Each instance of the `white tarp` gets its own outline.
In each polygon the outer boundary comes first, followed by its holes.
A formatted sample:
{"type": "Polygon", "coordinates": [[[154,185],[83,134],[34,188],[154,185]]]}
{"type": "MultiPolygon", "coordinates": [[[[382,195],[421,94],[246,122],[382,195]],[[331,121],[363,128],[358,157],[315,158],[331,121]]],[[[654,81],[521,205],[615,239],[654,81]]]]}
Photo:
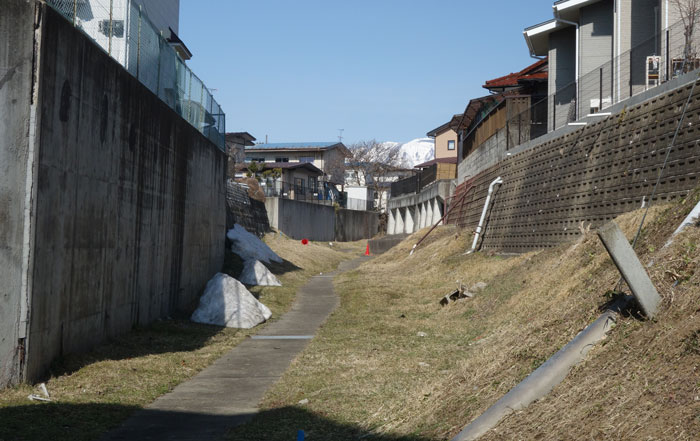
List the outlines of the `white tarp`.
{"type": "Polygon", "coordinates": [[[271,311],[251,294],[241,282],[223,273],[218,273],[208,282],[197,309],[190,319],[195,322],[237,328],[249,329],[263,322],[271,317],[271,311]]]}
{"type": "Polygon", "coordinates": [[[284,261],[262,241],[256,236],[246,230],[240,224],[235,224],[233,229],[228,231],[227,236],[233,243],[231,251],[240,256],[244,261],[253,260],[258,260],[265,263],[276,262],[281,263],[284,261]]]}
{"type": "Polygon", "coordinates": [[[241,274],[239,278],[239,281],[247,285],[268,286],[281,286],[281,284],[274,274],[270,272],[268,268],[261,262],[257,260],[246,260],[241,274]]]}

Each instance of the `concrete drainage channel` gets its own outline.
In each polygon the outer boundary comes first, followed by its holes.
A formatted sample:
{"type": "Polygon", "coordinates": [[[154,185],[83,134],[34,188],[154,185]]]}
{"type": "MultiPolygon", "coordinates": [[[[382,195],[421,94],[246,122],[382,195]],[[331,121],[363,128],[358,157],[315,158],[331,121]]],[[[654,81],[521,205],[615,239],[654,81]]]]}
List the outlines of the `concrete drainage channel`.
{"type": "MultiPolygon", "coordinates": [[[[477,439],[493,428],[506,416],[515,411],[520,410],[549,393],[553,388],[563,381],[573,367],[582,361],[593,346],[600,342],[614,326],[620,312],[625,309],[633,297],[627,295],[616,302],[596,320],[582,331],[571,341],[482,414],[465,427],[452,441],[465,441],[477,439]]],[[[598,234],[601,240],[647,317],[653,318],[660,301],[660,297],[643,267],[623,233],[613,221],[600,228],[598,234]]]]}

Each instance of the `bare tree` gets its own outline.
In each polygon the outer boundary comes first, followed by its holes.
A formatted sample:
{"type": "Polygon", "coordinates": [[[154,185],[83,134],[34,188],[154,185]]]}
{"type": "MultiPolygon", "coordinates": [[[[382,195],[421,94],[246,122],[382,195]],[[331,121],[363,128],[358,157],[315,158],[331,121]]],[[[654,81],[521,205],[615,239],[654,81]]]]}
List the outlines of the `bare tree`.
{"type": "Polygon", "coordinates": [[[679,14],[684,27],[684,64],[683,71],[686,72],[694,69],[695,65],[696,51],[693,40],[694,29],[700,16],[700,0],[671,0],[679,14]]]}
{"type": "Polygon", "coordinates": [[[382,143],[373,139],[368,141],[361,141],[350,146],[349,149],[352,155],[348,160],[346,168],[354,174],[358,185],[372,189],[376,194],[378,198],[378,207],[381,207],[385,188],[391,180],[391,178],[396,170],[402,168],[400,153],[400,145],[388,143],[382,143]]]}

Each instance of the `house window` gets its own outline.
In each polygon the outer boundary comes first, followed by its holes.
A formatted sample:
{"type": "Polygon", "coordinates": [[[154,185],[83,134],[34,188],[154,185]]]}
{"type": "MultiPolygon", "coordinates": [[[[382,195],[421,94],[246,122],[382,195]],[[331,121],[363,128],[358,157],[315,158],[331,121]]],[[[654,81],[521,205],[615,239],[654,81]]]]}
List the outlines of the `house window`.
{"type": "Polygon", "coordinates": [[[314,157],[301,157],[300,160],[301,163],[313,163],[314,161],[314,157]]]}
{"type": "Polygon", "coordinates": [[[455,150],[455,141],[453,140],[448,140],[448,150],[455,150]]]}
{"type": "Polygon", "coordinates": [[[245,162],[256,162],[263,163],[265,162],[265,158],[259,158],[251,157],[247,157],[245,160],[245,162]]]}
{"type": "Polygon", "coordinates": [[[298,196],[304,195],[305,193],[304,179],[302,178],[295,178],[294,181],[294,186],[295,194],[298,196]]]}
{"type": "Polygon", "coordinates": [[[316,193],[318,192],[318,188],[317,179],[316,177],[310,177],[312,176],[308,177],[308,184],[309,192],[312,193],[316,193]]]}
{"type": "Polygon", "coordinates": [[[276,157],[275,160],[275,162],[280,163],[285,163],[289,162],[289,158],[287,157],[276,157]]]}

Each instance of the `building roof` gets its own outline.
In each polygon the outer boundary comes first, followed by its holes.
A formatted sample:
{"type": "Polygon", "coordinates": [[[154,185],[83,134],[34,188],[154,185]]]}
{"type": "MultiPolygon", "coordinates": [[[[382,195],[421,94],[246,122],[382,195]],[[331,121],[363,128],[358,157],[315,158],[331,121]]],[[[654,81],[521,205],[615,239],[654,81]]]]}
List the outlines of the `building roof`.
{"type": "Polygon", "coordinates": [[[261,143],[250,147],[246,147],[246,152],[281,151],[323,151],[338,148],[342,151],[345,156],[350,157],[350,153],[346,146],[341,142],[298,142],[294,143],[261,143]]]}
{"type": "Polygon", "coordinates": [[[461,119],[462,115],[463,114],[455,114],[451,119],[451,120],[444,124],[430,131],[426,134],[429,137],[436,137],[437,135],[442,133],[450,129],[454,129],[452,126],[453,121],[456,119],[461,119]]]}
{"type": "Polygon", "coordinates": [[[457,164],[457,159],[459,159],[455,156],[453,157],[437,158],[414,166],[414,168],[426,168],[431,166],[435,164],[457,164]]]}
{"type": "Polygon", "coordinates": [[[517,73],[511,73],[507,75],[487,81],[482,87],[494,91],[503,91],[506,89],[520,86],[523,82],[530,81],[542,81],[548,79],[548,61],[546,58],[533,63],[517,73]]]}
{"type": "MultiPolygon", "coordinates": [[[[284,170],[306,169],[308,171],[319,176],[325,174],[320,169],[311,163],[307,162],[267,162],[258,164],[263,165],[263,170],[269,170],[277,168],[284,170]]],[[[249,163],[244,163],[236,165],[236,170],[248,170],[249,163]]]]}
{"type": "Polygon", "coordinates": [[[256,138],[247,132],[229,132],[225,134],[225,138],[227,142],[231,142],[243,144],[245,146],[253,146],[256,138]]]}
{"type": "Polygon", "coordinates": [[[173,47],[180,57],[184,60],[189,60],[192,58],[192,54],[183,41],[179,37],[171,27],[169,26],[170,36],[167,40],[169,44],[173,47]]]}
{"type": "Polygon", "coordinates": [[[505,100],[503,94],[497,94],[495,95],[490,95],[470,100],[461,119],[460,120],[458,126],[458,130],[469,129],[475,121],[478,122],[484,117],[484,110],[487,114],[505,100]]]}
{"type": "Polygon", "coordinates": [[[526,28],[523,33],[531,55],[534,56],[544,56],[548,54],[549,48],[549,34],[564,28],[575,25],[570,22],[578,22],[580,15],[580,8],[599,2],[603,0],[559,0],[554,2],[553,7],[553,12],[554,18],[539,24],[526,28]]]}

